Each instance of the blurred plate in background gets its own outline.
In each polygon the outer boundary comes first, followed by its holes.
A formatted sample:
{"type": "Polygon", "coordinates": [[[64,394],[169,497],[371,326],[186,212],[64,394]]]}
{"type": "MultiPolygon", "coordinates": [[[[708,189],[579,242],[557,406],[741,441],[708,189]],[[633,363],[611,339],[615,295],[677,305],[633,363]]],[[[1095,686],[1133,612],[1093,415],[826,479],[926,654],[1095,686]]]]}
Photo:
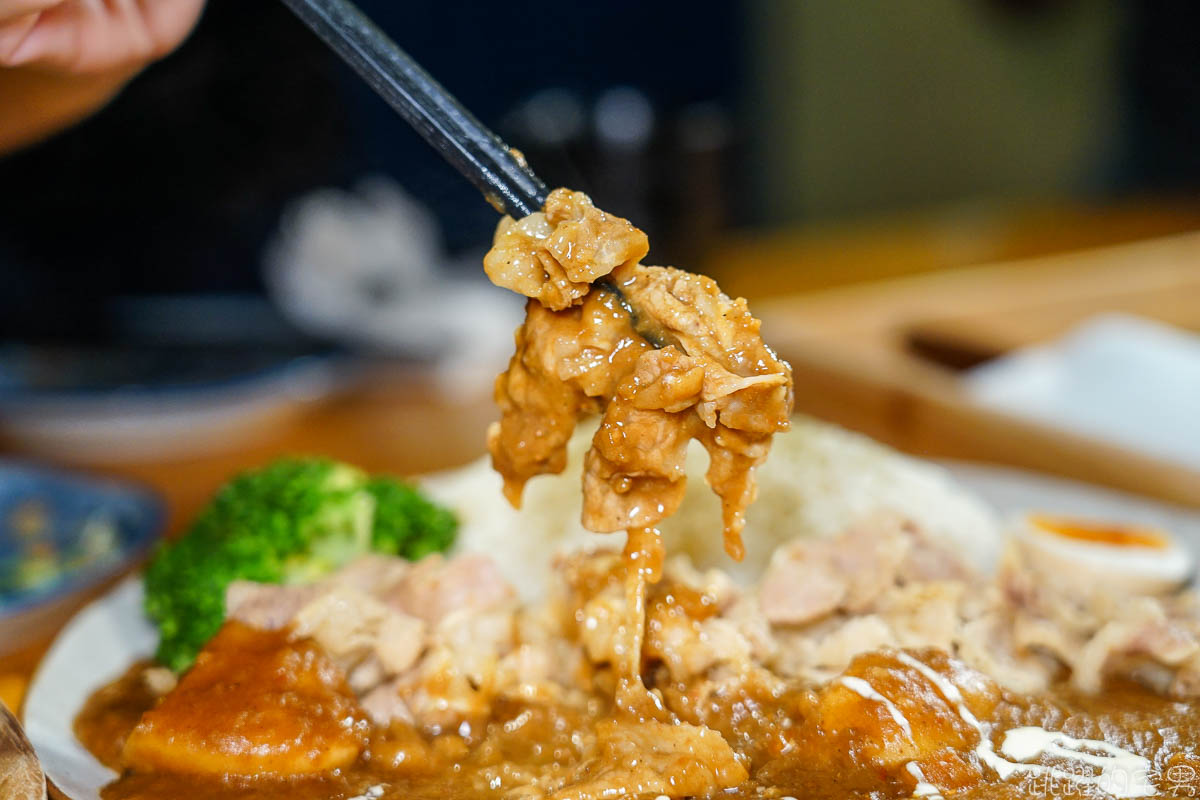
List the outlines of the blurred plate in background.
{"type": "Polygon", "coordinates": [[[137,460],[177,460],[218,452],[270,434],[279,422],[291,419],[299,407],[329,394],[342,376],[339,348],[309,337],[285,322],[264,297],[218,295],[133,297],[115,304],[109,328],[86,331],[73,337],[0,345],[0,442],[7,451],[60,463],[109,465],[137,460]]]}
{"type": "Polygon", "coordinates": [[[74,463],[111,463],[167,455],[177,459],[216,451],[239,439],[252,439],[271,430],[273,423],[290,418],[297,408],[332,392],[340,373],[335,355],[260,354],[253,358],[164,348],[158,352],[113,349],[102,352],[27,348],[18,352],[10,348],[0,352],[0,372],[8,371],[7,381],[0,381],[0,436],[8,449],[28,455],[74,463]]]}
{"type": "Polygon", "coordinates": [[[0,654],[10,652],[53,629],[87,590],[122,572],[143,556],[162,531],[166,510],[157,495],[139,486],[7,462],[0,462],[0,654]]]}

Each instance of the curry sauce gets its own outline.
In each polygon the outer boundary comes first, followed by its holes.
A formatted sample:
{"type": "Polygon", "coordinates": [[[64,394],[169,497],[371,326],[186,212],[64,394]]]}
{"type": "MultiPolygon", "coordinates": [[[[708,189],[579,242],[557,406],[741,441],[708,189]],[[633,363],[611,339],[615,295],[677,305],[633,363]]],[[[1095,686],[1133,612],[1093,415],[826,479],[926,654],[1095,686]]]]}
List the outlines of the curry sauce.
{"type": "MultiPolygon", "coordinates": [[[[599,691],[582,706],[505,701],[496,703],[481,726],[431,737],[401,725],[373,732],[365,752],[348,767],[310,778],[201,777],[185,772],[129,772],[103,791],[105,800],[297,798],[303,800],[366,797],[442,800],[471,797],[652,797],[672,793],[662,787],[613,786],[592,795],[551,788],[592,756],[605,726],[618,719],[607,694],[599,691]],[[531,784],[539,782],[547,788],[529,791],[531,784]]],[[[694,722],[702,721],[731,744],[747,776],[730,790],[715,791],[710,796],[737,798],[786,796],[838,800],[854,797],[912,797],[915,787],[907,770],[888,767],[877,751],[890,738],[884,719],[852,691],[837,701],[829,687],[794,685],[766,687],[739,682],[698,702],[686,684],[657,687],[667,706],[694,722]]],[[[1134,685],[1113,686],[1101,696],[1083,696],[1066,686],[1033,698],[987,689],[970,700],[994,732],[1032,725],[1068,732],[1080,739],[1097,738],[1145,757],[1148,780],[1164,795],[1186,796],[1200,788],[1200,708],[1163,698],[1134,685]]],[[[967,775],[970,781],[952,795],[978,799],[1077,796],[1089,788],[1061,777],[1023,773],[1003,782],[971,761],[972,740],[935,701],[923,715],[913,711],[929,691],[918,676],[909,675],[894,689],[911,692],[908,698],[893,697],[920,736],[931,734],[936,741],[925,775],[967,775]]],[[[109,767],[124,769],[116,746],[156,702],[145,688],[140,664],[94,696],[75,723],[78,736],[109,767]]],[[[644,742],[626,755],[630,761],[654,757],[644,742]]],[[[1064,764],[1081,776],[1097,771],[1086,764],[1064,764]]],[[[664,773],[689,763],[673,754],[664,773]]],[[[947,662],[931,655],[926,659],[945,668],[947,662]]],[[[869,657],[883,663],[888,656],[877,654],[869,657]]]]}

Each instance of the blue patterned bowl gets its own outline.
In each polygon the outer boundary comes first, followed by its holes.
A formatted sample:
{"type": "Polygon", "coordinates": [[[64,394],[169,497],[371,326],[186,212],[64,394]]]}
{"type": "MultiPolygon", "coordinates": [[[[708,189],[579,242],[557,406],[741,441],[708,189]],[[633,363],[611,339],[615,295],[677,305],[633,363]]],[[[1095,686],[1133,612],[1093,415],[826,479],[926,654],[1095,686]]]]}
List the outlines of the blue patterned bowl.
{"type": "Polygon", "coordinates": [[[137,485],[0,460],[0,652],[11,651],[41,634],[53,633],[48,613],[82,597],[87,590],[118,574],[147,553],[162,531],[166,512],[158,495],[137,485]]]}

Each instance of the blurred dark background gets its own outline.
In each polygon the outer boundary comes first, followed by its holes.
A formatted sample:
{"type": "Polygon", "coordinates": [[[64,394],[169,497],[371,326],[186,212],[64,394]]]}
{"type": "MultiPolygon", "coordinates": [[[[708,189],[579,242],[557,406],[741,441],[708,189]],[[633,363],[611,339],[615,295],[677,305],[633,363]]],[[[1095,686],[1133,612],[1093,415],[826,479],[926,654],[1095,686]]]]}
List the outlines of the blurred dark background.
{"type": "MultiPolygon", "coordinates": [[[[1060,0],[908,0],[865,7],[836,0],[571,4],[442,2],[418,4],[363,0],[362,8],[481,118],[523,151],[548,184],[582,188],[603,206],[649,229],[653,262],[702,264],[710,245],[728,231],[800,226],[934,208],[1067,200],[1103,204],[1135,196],[1195,202],[1200,184],[1200,47],[1195,46],[1195,3],[1060,0]]],[[[475,264],[496,222],[494,212],[276,1],[212,0],[198,29],[180,50],[138,77],[111,105],[88,121],[32,148],[0,159],[0,334],[6,341],[87,343],[187,337],[188,315],[168,313],[165,327],[128,322],[146,309],[145,297],[264,294],[263,257],[287,205],[319,187],[351,187],[367,175],[387,175],[435,215],[444,264],[475,264]]],[[[268,340],[305,350],[312,339],[255,305],[199,322],[195,339],[268,340]]]]}
{"type": "MultiPolygon", "coordinates": [[[[0,272],[4,285],[0,325],[7,336],[105,334],[105,297],[133,294],[262,290],[259,261],[285,204],[313,188],[350,185],[367,174],[388,174],[435,213],[450,252],[486,246],[496,222],[495,212],[279,3],[272,0],[212,0],[197,30],[180,50],[138,77],[112,104],[90,120],[32,149],[0,160],[0,272]]],[[[735,4],[642,3],[624,0],[602,4],[487,3],[453,2],[412,4],[365,0],[362,8],[481,118],[523,149],[549,184],[581,187],[652,228],[676,220],[687,210],[678,175],[708,154],[688,154],[688,127],[719,128],[721,159],[728,157],[726,135],[745,80],[745,12],[735,4]]]]}

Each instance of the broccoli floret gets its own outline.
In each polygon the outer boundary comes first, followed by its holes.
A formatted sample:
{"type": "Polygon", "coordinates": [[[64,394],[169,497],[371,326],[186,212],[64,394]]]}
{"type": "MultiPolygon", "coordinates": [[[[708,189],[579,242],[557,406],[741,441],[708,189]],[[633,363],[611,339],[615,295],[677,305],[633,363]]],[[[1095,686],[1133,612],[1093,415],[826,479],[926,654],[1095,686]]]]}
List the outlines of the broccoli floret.
{"type": "Polygon", "coordinates": [[[413,558],[450,546],[456,525],[452,514],[429,503],[414,489],[387,478],[372,479],[358,469],[341,463],[316,459],[286,459],[238,476],[223,487],[182,537],[159,548],[145,574],[145,609],[160,631],[157,660],[177,671],[185,670],[225,620],[225,588],[236,579],[269,583],[302,583],[314,581],[372,549],[413,558]]]}
{"type": "Polygon", "coordinates": [[[377,477],[370,480],[367,489],[376,500],[372,540],[372,549],[379,552],[401,556],[410,560],[417,560],[432,553],[447,550],[453,542],[457,528],[457,522],[452,512],[431,502],[416,489],[388,477],[377,477]]]}

